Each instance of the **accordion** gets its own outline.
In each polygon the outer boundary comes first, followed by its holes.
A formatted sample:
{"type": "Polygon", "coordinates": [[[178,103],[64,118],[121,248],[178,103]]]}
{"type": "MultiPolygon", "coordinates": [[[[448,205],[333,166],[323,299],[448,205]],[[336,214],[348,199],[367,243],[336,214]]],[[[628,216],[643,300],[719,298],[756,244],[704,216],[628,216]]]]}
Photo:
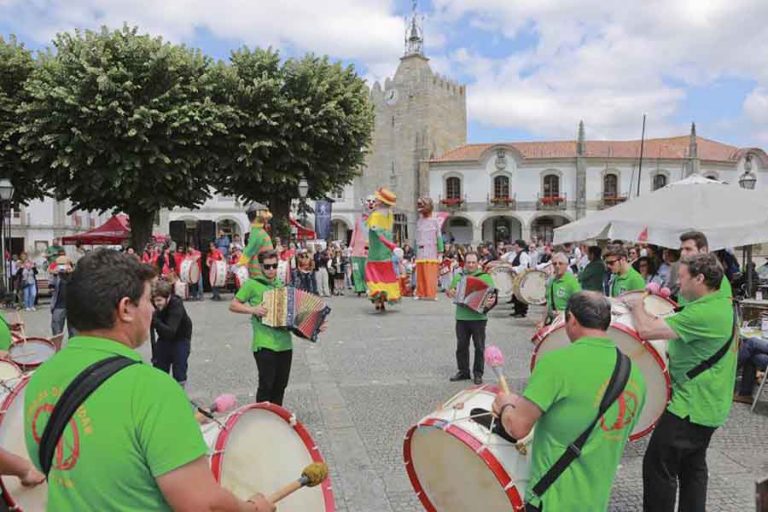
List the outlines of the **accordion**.
{"type": "Polygon", "coordinates": [[[471,276],[465,276],[458,284],[456,288],[456,294],[453,300],[454,304],[461,305],[479,313],[486,314],[493,306],[487,308],[487,303],[488,297],[497,297],[497,290],[479,278],[471,276]]]}
{"type": "Polygon", "coordinates": [[[267,311],[266,315],[262,318],[262,322],[265,326],[280,328],[287,328],[300,337],[316,342],[320,328],[331,311],[330,307],[318,296],[293,287],[284,287],[266,291],[263,295],[263,305],[267,311]]]}

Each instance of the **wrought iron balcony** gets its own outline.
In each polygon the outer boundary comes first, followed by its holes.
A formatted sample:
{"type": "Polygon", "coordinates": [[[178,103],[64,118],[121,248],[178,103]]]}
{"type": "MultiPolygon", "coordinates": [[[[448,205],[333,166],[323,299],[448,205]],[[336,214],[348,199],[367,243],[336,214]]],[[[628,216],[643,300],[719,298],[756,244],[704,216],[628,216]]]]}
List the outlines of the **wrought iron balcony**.
{"type": "Polygon", "coordinates": [[[438,210],[442,211],[458,211],[466,209],[466,195],[463,196],[446,198],[439,196],[438,210]]]}
{"type": "Polygon", "coordinates": [[[545,195],[539,194],[537,201],[537,210],[565,210],[567,205],[567,195],[545,195]]]}
{"type": "Polygon", "coordinates": [[[612,207],[624,202],[629,198],[627,194],[622,195],[603,195],[600,199],[598,207],[600,209],[604,209],[612,207]]]}
{"type": "Polygon", "coordinates": [[[487,197],[487,204],[489,209],[500,210],[512,210],[516,209],[516,194],[509,196],[491,196],[490,193],[487,197]]]}

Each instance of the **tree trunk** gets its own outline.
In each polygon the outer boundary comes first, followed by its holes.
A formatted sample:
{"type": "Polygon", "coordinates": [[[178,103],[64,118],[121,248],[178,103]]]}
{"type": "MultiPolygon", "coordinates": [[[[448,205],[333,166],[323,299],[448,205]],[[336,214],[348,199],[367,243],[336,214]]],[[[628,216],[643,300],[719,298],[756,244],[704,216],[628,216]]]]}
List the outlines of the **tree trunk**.
{"type": "Polygon", "coordinates": [[[130,220],[131,238],[131,244],[137,254],[141,254],[144,248],[151,238],[153,222],[155,216],[155,212],[144,210],[137,210],[135,211],[127,211],[130,220]]]}
{"type": "Polygon", "coordinates": [[[291,227],[289,220],[290,216],[290,199],[286,200],[282,199],[274,199],[270,201],[270,210],[273,216],[271,223],[272,229],[271,235],[273,239],[279,237],[285,246],[290,241],[291,227]]]}

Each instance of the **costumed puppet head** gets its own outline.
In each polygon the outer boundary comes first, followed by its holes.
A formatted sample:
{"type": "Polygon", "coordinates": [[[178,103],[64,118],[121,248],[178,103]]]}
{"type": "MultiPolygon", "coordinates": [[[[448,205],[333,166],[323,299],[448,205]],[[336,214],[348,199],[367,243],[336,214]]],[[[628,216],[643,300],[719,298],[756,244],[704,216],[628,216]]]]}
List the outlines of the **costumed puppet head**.
{"type": "Polygon", "coordinates": [[[388,189],[384,187],[381,187],[375,191],[376,207],[383,207],[390,208],[396,206],[396,196],[393,192],[388,189]]]}
{"type": "Polygon", "coordinates": [[[368,214],[373,211],[376,205],[376,197],[371,194],[366,197],[362,202],[363,206],[363,213],[368,214]]]}
{"type": "Polygon", "coordinates": [[[255,222],[259,222],[263,224],[267,224],[272,217],[272,215],[267,206],[255,201],[249,204],[246,211],[246,215],[251,223],[255,222]]]}
{"type": "Polygon", "coordinates": [[[417,203],[417,208],[420,214],[424,217],[429,217],[433,214],[434,206],[433,200],[429,197],[423,196],[418,198],[417,203]]]}

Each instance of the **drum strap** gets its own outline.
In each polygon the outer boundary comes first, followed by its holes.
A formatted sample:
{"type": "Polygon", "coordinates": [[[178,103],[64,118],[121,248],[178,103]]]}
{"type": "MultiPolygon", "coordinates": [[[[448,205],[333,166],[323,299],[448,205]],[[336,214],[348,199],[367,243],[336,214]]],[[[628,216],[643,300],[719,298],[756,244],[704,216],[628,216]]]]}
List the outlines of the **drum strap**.
{"type": "Polygon", "coordinates": [[[598,413],[595,418],[576,440],[571,444],[555,463],[541,478],[532,489],[534,494],[540,498],[568,467],[574,460],[580,456],[582,448],[586,443],[596,424],[622,392],[627,384],[631,370],[631,360],[617,348],[616,352],[617,356],[615,366],[609,382],[600,404],[598,413]]]}
{"type": "Polygon", "coordinates": [[[723,346],[711,356],[697,365],[686,373],[686,377],[690,380],[707,370],[711,368],[721,360],[727,353],[736,337],[738,336],[739,332],[737,328],[739,324],[738,317],[738,308],[735,302],[734,304],[733,309],[733,322],[731,335],[723,346]]]}
{"type": "Polygon", "coordinates": [[[51,469],[55,449],[67,425],[79,407],[101,384],[121,370],[131,365],[141,363],[139,361],[118,355],[101,360],[91,365],[81,372],[66,388],[57,402],[46,425],[39,444],[39,463],[43,473],[47,476],[51,469]]]}

